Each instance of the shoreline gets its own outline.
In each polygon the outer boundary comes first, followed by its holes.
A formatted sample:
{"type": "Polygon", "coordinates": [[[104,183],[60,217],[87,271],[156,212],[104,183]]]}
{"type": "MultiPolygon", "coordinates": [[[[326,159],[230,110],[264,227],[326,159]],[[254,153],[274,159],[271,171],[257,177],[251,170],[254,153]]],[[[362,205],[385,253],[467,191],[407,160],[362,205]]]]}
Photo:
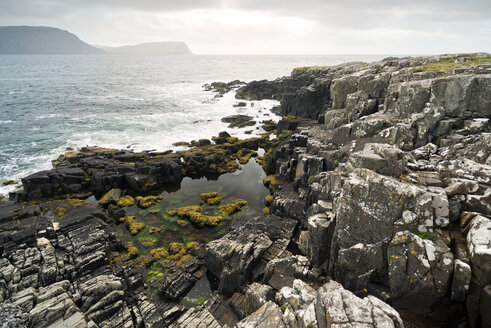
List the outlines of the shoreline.
{"type": "MultiPolygon", "coordinates": [[[[237,139],[224,132],[215,138],[197,140],[194,147],[174,152],[141,153],[90,147],[60,156],[53,164],[55,168],[23,178],[24,190],[11,196],[19,202],[0,203],[0,232],[2,260],[0,272],[10,272],[7,289],[2,288],[0,308],[15,304],[8,309],[33,322],[46,315],[45,305],[73,299],[74,305],[60,313],[71,313],[70,320],[105,326],[142,322],[150,326],[186,327],[206,323],[209,327],[264,325],[273,320],[281,327],[321,327],[338,322],[353,324],[361,322],[376,328],[382,321],[389,327],[436,325],[457,327],[460,321],[475,327],[491,323],[485,308],[491,294],[490,239],[491,143],[491,58],[479,55],[421,57],[375,63],[351,63],[328,67],[308,67],[295,69],[290,76],[271,81],[252,81],[238,90],[235,96],[249,100],[280,99],[280,122],[265,124],[267,133],[255,138],[237,139]],[[164,257],[149,259],[115,239],[112,226],[124,216],[128,229],[138,227],[139,219],[129,222],[120,198],[149,195],[157,187],[179,184],[183,177],[215,177],[234,172],[250,160],[256,160],[268,175],[263,182],[271,194],[263,214],[233,222],[224,236],[200,245],[169,245],[164,257]],[[178,303],[204,275],[215,281],[214,294],[205,304],[187,309],[178,303]],[[38,268],[15,279],[13,272],[20,272],[16,253],[28,258],[43,254],[38,268]],[[101,205],[85,205],[75,200],[89,192],[110,202],[101,205]],[[165,271],[148,276],[146,259],[164,264],[165,271]],[[57,263],[61,255],[70,270],[64,272],[57,263]],[[158,301],[153,303],[145,294],[155,291],[158,301]],[[76,281],[79,299],[70,291],[76,281]],[[274,130],[279,137],[269,138],[274,130]]],[[[235,124],[247,124],[251,119],[237,118],[235,124]]]]}

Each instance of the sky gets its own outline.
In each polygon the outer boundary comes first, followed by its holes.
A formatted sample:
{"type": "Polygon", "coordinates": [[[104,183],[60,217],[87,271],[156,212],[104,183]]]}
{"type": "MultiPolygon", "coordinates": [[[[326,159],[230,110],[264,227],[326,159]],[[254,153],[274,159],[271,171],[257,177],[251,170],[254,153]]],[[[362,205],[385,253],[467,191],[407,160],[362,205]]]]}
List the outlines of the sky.
{"type": "Polygon", "coordinates": [[[464,52],[491,52],[491,0],[274,0],[0,0],[0,26],[15,25],[50,26],[70,31],[88,43],[114,46],[147,42],[172,41],[185,41],[194,54],[356,54],[419,55],[464,52]]]}

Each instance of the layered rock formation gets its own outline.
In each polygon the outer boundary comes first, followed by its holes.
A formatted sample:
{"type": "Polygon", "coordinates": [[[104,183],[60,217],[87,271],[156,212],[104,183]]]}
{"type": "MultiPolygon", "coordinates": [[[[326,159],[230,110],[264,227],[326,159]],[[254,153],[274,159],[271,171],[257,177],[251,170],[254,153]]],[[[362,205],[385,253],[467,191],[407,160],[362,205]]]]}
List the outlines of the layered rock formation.
{"type": "Polygon", "coordinates": [[[238,90],[236,96],[249,99],[280,98],[283,120],[277,125],[278,138],[270,142],[268,137],[237,140],[224,133],[212,141],[196,141],[197,146],[181,153],[137,153],[89,148],[59,157],[52,169],[22,179],[24,189],[11,195],[16,202],[0,203],[0,317],[11,326],[148,327],[378,327],[456,326],[467,321],[471,327],[490,327],[489,309],[491,288],[491,125],[491,58],[479,55],[461,55],[386,61],[372,64],[353,63],[336,66],[295,69],[291,76],[274,81],[254,81],[238,90]],[[119,216],[117,206],[108,203],[104,208],[66,196],[100,195],[115,187],[138,193],[181,182],[182,177],[214,176],[236,170],[236,160],[247,161],[259,147],[265,148],[265,155],[258,160],[270,175],[264,182],[272,192],[264,215],[234,222],[226,235],[199,247],[197,258],[161,279],[160,300],[154,303],[147,298],[144,270],[110,263],[109,252],[119,247],[112,228],[113,220],[119,216]],[[206,271],[218,280],[214,296],[201,306],[187,308],[177,303],[206,271]]]}

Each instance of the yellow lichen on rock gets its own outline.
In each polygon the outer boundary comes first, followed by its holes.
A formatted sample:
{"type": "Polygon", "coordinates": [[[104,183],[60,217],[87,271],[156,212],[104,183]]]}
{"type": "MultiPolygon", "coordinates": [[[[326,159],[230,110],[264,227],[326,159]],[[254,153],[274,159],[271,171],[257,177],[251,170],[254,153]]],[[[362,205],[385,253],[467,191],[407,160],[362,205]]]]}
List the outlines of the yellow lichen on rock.
{"type": "Polygon", "coordinates": [[[201,227],[203,227],[206,225],[211,227],[215,227],[216,226],[222,221],[223,217],[221,216],[212,216],[204,215],[200,213],[197,213],[197,215],[193,215],[189,217],[190,221],[196,224],[201,227]]]}
{"type": "Polygon", "coordinates": [[[177,208],[173,210],[168,212],[169,215],[174,216],[178,216],[183,219],[186,218],[201,227],[208,226],[213,227],[219,224],[224,217],[218,216],[210,216],[201,214],[202,208],[199,206],[187,206],[185,207],[177,208]]]}
{"type": "Polygon", "coordinates": [[[152,249],[150,252],[150,256],[155,260],[157,261],[167,257],[169,256],[169,253],[165,250],[162,248],[155,248],[157,249],[152,249]]]}
{"type": "Polygon", "coordinates": [[[149,227],[149,233],[152,234],[162,232],[162,229],[157,227],[149,227]]]}
{"type": "Polygon", "coordinates": [[[67,208],[61,207],[59,206],[57,207],[52,208],[52,212],[56,213],[57,217],[55,217],[59,220],[65,219],[66,215],[67,208]]]}
{"type": "Polygon", "coordinates": [[[265,202],[268,207],[273,201],[274,197],[275,196],[269,195],[265,197],[265,202]]]}
{"type": "Polygon", "coordinates": [[[125,195],[127,196],[120,197],[117,201],[117,205],[120,207],[131,207],[135,205],[136,203],[135,199],[131,196],[129,195],[125,195]]]}
{"type": "Polygon", "coordinates": [[[199,245],[199,243],[195,241],[191,242],[188,242],[186,245],[186,250],[196,249],[199,245]]]}
{"type": "Polygon", "coordinates": [[[125,222],[125,224],[127,228],[132,235],[135,235],[142,230],[145,226],[145,224],[141,222],[137,222],[135,216],[130,216],[121,218],[120,219],[121,222],[125,222]]]}
{"type": "Polygon", "coordinates": [[[141,240],[140,243],[143,247],[148,248],[153,246],[155,242],[156,241],[148,240],[141,240]]]}
{"type": "Polygon", "coordinates": [[[187,207],[183,207],[177,208],[168,212],[169,215],[172,216],[178,216],[181,218],[188,218],[189,213],[194,212],[201,212],[202,210],[203,209],[199,206],[185,206],[187,207]]]}
{"type": "Polygon", "coordinates": [[[218,196],[218,192],[211,192],[207,193],[204,193],[200,194],[201,198],[203,201],[207,201],[209,199],[214,198],[218,196]]]}
{"type": "Polygon", "coordinates": [[[215,198],[210,198],[206,201],[208,205],[217,205],[221,203],[222,202],[222,198],[220,197],[213,197],[215,198]]]}
{"type": "Polygon", "coordinates": [[[133,242],[128,242],[127,247],[128,255],[131,257],[136,257],[139,253],[138,247],[134,246],[133,242]]]}
{"type": "Polygon", "coordinates": [[[275,175],[271,175],[266,177],[263,179],[263,183],[273,194],[277,189],[277,188],[281,183],[276,177],[275,175]]]}
{"type": "Polygon", "coordinates": [[[154,214],[156,214],[160,212],[160,209],[155,209],[153,210],[149,210],[149,213],[154,214]]]}
{"type": "Polygon", "coordinates": [[[148,196],[146,197],[138,196],[137,195],[136,200],[138,207],[143,208],[145,208],[144,209],[149,207],[160,202],[163,198],[162,196],[148,196]]]}
{"type": "Polygon", "coordinates": [[[257,156],[257,154],[256,152],[249,149],[240,149],[236,154],[237,159],[238,159],[240,164],[245,165],[249,161],[251,157],[256,156],[257,156]]]}
{"type": "Polygon", "coordinates": [[[184,263],[188,262],[194,258],[190,255],[187,254],[183,256],[178,259],[176,263],[176,266],[180,266],[184,263]]]}
{"type": "Polygon", "coordinates": [[[186,250],[183,244],[181,243],[173,242],[171,243],[170,243],[168,248],[169,254],[173,255],[182,253],[180,254],[185,254],[186,250]]]}
{"type": "Polygon", "coordinates": [[[108,205],[111,201],[116,201],[119,197],[121,193],[121,190],[119,189],[110,189],[98,202],[98,204],[102,206],[108,205]]]}
{"type": "Polygon", "coordinates": [[[238,201],[232,204],[223,205],[219,207],[220,210],[223,215],[226,216],[233,214],[241,210],[243,206],[247,205],[247,201],[238,201]]]}

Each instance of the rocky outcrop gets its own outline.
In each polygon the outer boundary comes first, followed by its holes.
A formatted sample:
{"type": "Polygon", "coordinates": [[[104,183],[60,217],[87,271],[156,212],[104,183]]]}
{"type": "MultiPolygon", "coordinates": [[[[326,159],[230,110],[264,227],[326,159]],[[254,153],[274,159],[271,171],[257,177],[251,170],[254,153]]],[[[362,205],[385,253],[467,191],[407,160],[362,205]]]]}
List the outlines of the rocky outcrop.
{"type": "Polygon", "coordinates": [[[80,201],[66,201],[66,200],[28,205],[15,204],[8,202],[0,204],[0,212],[3,218],[10,218],[0,223],[0,237],[2,241],[0,265],[0,293],[2,312],[9,313],[7,326],[52,327],[62,326],[71,327],[124,327],[138,326],[138,320],[144,320],[148,326],[159,327],[163,322],[162,316],[156,312],[155,306],[147,301],[141,282],[135,284],[135,279],[143,279],[134,274],[115,273],[109,264],[109,252],[114,236],[107,223],[108,219],[99,207],[80,201]],[[65,208],[63,217],[53,215],[53,211],[60,208],[65,208]],[[12,225],[16,226],[13,234],[12,225]]]}
{"type": "Polygon", "coordinates": [[[345,289],[339,284],[335,282],[330,282],[320,287],[317,291],[311,288],[300,280],[296,280],[293,286],[294,292],[286,287],[278,293],[278,304],[270,301],[261,306],[258,310],[237,324],[237,327],[330,327],[334,325],[341,327],[361,326],[368,327],[405,327],[398,313],[391,307],[372,296],[361,299],[345,289]]]}
{"type": "Polygon", "coordinates": [[[89,147],[64,155],[54,162],[54,169],[23,178],[24,191],[12,194],[19,200],[55,198],[28,203],[0,202],[0,306],[7,314],[11,325],[47,326],[132,327],[300,327],[413,327],[415,315],[419,325],[455,327],[466,320],[471,327],[490,326],[491,274],[490,196],[491,192],[491,101],[489,56],[461,55],[384,61],[371,64],[359,63],[295,69],[289,78],[252,82],[237,90],[236,97],[249,99],[280,98],[282,115],[287,116],[270,130],[279,136],[238,140],[225,133],[211,139],[193,142],[194,148],[174,153],[137,153],[89,147]],[[215,176],[234,171],[254,155],[269,175],[263,181],[272,193],[265,200],[264,214],[234,221],[222,237],[197,248],[186,263],[146,283],[141,272],[108,260],[109,252],[123,248],[111,229],[113,220],[125,216],[124,203],[135,201],[128,193],[140,193],[179,182],[184,177],[215,176]],[[178,303],[204,274],[216,283],[216,293],[202,306],[187,308],[178,303]],[[66,195],[82,196],[86,193],[104,196],[97,207],[66,195]],[[155,304],[144,295],[146,288],[154,289],[159,299],[155,304]],[[266,152],[259,158],[259,147],[266,152]]]}
{"type": "MultiPolygon", "coordinates": [[[[276,193],[270,211],[297,220],[300,228],[294,238],[295,245],[314,265],[358,295],[372,294],[401,308],[420,313],[430,313],[436,305],[445,303],[449,296],[458,303],[462,314],[466,308],[472,326],[483,323],[487,314],[479,312],[481,302],[485,302],[485,286],[489,283],[486,276],[491,270],[483,267],[482,256],[475,253],[477,249],[489,251],[490,237],[482,234],[489,221],[489,206],[491,150],[486,142],[491,131],[491,119],[488,82],[491,78],[488,64],[476,60],[474,55],[451,58],[471,63],[465,66],[447,71],[432,71],[432,63],[448,62],[450,57],[419,58],[372,64],[353,64],[321,69],[311,68],[316,72],[305,88],[317,93],[325,113],[323,123],[302,128],[273,151],[271,158],[278,178],[285,182],[276,193]],[[462,243],[462,235],[466,236],[466,245],[462,243]],[[472,215],[462,211],[478,212],[472,215]]],[[[308,109],[308,100],[295,106],[295,111],[304,111],[304,117],[316,118],[317,112],[308,109]]],[[[284,97],[282,103],[283,114],[288,115],[288,98],[284,97]]],[[[303,89],[298,91],[298,99],[304,99],[303,89]]],[[[304,68],[302,74],[309,74],[310,69],[304,68]]]]}

